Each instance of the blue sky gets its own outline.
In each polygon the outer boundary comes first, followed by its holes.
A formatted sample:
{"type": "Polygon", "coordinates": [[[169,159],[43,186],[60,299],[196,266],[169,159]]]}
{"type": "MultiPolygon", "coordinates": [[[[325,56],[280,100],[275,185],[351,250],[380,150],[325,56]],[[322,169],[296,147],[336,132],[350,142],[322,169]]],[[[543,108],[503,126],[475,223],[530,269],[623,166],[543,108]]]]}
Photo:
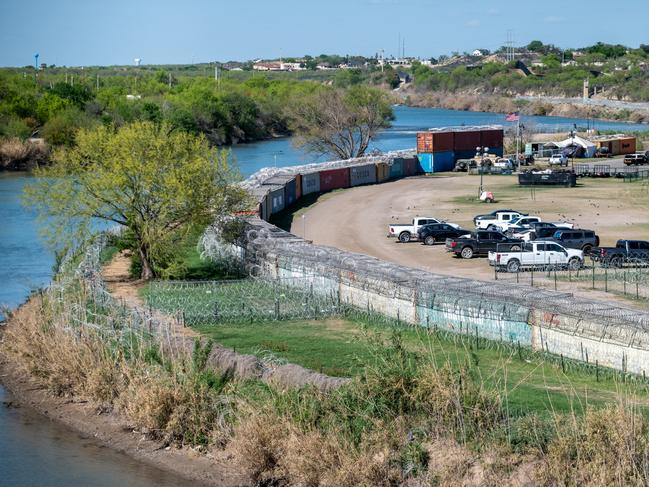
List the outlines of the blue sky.
{"type": "Polygon", "coordinates": [[[253,59],[326,53],[373,55],[383,49],[386,55],[397,54],[400,36],[405,39],[405,55],[426,57],[478,48],[495,49],[504,43],[509,29],[519,45],[537,39],[564,47],[587,45],[599,41],[637,46],[641,43],[649,43],[649,0],[588,1],[544,0],[490,0],[239,0],[232,2],[220,0],[130,0],[0,0],[0,66],[21,66],[32,63],[34,52],[40,53],[40,61],[50,64],[74,66],[87,65],[131,64],[134,58],[141,58],[143,63],[182,63],[253,59]]]}

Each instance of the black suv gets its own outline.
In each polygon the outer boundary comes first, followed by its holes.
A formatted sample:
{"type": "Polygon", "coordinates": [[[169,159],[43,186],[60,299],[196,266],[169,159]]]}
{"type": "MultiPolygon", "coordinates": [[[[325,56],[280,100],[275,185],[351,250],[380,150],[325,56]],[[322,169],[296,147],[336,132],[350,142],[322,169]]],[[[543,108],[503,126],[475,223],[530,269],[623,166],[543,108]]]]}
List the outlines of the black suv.
{"type": "Polygon", "coordinates": [[[438,242],[442,243],[445,242],[446,238],[454,238],[471,233],[471,231],[459,228],[455,228],[447,224],[441,223],[437,223],[435,224],[427,224],[420,227],[418,231],[418,240],[423,241],[425,245],[433,245],[438,242]]]}
{"type": "Polygon", "coordinates": [[[523,246],[523,240],[510,238],[499,232],[493,231],[478,231],[471,233],[469,237],[449,238],[446,241],[446,250],[465,259],[469,259],[475,256],[484,256],[488,255],[489,251],[504,250],[519,251],[523,246]]]}
{"type": "Polygon", "coordinates": [[[563,230],[557,230],[552,237],[541,239],[538,240],[545,240],[557,242],[567,248],[583,250],[584,254],[588,254],[593,247],[599,246],[600,238],[591,230],[584,230],[567,229],[563,230]]]}

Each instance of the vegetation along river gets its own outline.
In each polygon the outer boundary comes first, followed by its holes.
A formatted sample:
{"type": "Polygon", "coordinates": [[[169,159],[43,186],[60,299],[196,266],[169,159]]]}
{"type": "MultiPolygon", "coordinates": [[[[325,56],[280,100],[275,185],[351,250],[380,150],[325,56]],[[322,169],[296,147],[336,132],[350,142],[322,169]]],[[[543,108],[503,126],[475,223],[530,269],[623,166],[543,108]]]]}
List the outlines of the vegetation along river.
{"type": "MultiPolygon", "coordinates": [[[[119,454],[101,448],[91,440],[86,440],[38,415],[25,410],[4,407],[2,403],[11,401],[5,390],[0,387],[0,484],[9,486],[38,485],[62,486],[67,485],[119,485],[142,486],[165,485],[165,475],[156,469],[146,467],[119,454]]],[[[15,307],[25,300],[31,290],[46,285],[51,277],[53,258],[46,250],[38,236],[34,214],[21,206],[21,192],[29,177],[23,174],[0,173],[0,304],[15,307]]],[[[401,107],[395,107],[395,119],[391,128],[382,132],[370,148],[385,151],[412,148],[415,144],[415,132],[429,128],[460,125],[504,124],[504,114],[465,112],[426,108],[401,107]]],[[[278,139],[233,147],[232,151],[244,177],[267,165],[288,166],[318,161],[317,157],[305,154],[292,147],[290,139],[278,139]]],[[[523,117],[522,123],[541,131],[549,132],[570,130],[574,123],[579,127],[593,126],[593,121],[554,117],[523,117]]],[[[596,121],[595,128],[605,130],[628,131],[649,129],[647,125],[596,121]]]]}

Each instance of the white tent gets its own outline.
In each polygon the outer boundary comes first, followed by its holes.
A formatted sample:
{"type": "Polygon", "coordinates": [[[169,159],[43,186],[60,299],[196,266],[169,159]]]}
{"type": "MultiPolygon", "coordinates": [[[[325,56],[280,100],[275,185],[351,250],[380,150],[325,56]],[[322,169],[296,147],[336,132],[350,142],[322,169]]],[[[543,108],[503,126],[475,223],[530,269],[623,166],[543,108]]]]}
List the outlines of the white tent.
{"type": "Polygon", "coordinates": [[[583,149],[583,153],[584,157],[594,157],[596,150],[596,146],[590,141],[576,135],[575,136],[556,143],[558,147],[563,148],[569,147],[574,145],[583,149]]]}

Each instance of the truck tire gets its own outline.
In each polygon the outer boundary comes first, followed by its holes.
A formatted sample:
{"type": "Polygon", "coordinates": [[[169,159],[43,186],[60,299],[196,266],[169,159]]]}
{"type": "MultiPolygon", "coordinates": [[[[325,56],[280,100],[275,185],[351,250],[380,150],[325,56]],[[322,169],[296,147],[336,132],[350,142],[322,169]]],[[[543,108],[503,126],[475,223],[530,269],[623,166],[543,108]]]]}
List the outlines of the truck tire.
{"type": "Polygon", "coordinates": [[[589,254],[592,248],[592,246],[588,244],[587,244],[582,247],[582,250],[584,254],[584,256],[589,254]]]}
{"type": "Polygon", "coordinates": [[[405,232],[400,233],[398,238],[401,243],[406,243],[410,242],[411,238],[411,234],[409,232],[405,232]]]}
{"type": "Polygon", "coordinates": [[[435,238],[432,236],[427,236],[426,238],[425,236],[424,243],[426,245],[434,245],[435,243],[435,238]]]}
{"type": "Polygon", "coordinates": [[[572,257],[568,262],[568,268],[573,271],[580,269],[582,264],[581,260],[577,257],[572,257]]]}
{"type": "Polygon", "coordinates": [[[618,257],[613,257],[610,261],[610,266],[614,268],[622,268],[623,266],[623,261],[622,257],[618,257]]]}
{"type": "Polygon", "coordinates": [[[469,246],[465,246],[461,251],[461,257],[465,259],[470,259],[473,257],[474,253],[473,249],[469,246]]]}
{"type": "Polygon", "coordinates": [[[511,273],[515,273],[519,272],[521,265],[520,266],[520,261],[517,259],[512,259],[510,260],[509,260],[506,266],[507,272],[511,273]]]}

